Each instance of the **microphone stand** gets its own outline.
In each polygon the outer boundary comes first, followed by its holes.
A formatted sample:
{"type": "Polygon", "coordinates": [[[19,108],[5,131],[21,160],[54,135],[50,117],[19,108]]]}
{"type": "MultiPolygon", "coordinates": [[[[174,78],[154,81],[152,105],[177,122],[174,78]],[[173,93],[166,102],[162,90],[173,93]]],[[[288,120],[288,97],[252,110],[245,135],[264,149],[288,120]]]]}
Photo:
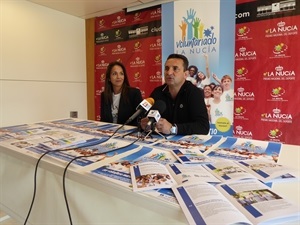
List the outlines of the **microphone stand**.
{"type": "Polygon", "coordinates": [[[155,132],[163,138],[166,139],[166,137],[156,129],[156,123],[153,123],[151,126],[151,128],[144,138],[145,140],[150,134],[151,136],[151,133],[155,132]]]}
{"type": "Polygon", "coordinates": [[[137,121],[137,125],[138,123],[137,128],[137,137],[142,137],[143,129],[142,131],[141,122],[141,117],[139,117],[137,121]]]}
{"type": "Polygon", "coordinates": [[[139,138],[142,137],[142,132],[143,134],[140,122],[141,118],[140,116],[137,120],[137,128],[132,131],[128,133],[123,135],[122,137],[124,138],[124,137],[132,134],[137,133],[137,137],[139,138]]]}

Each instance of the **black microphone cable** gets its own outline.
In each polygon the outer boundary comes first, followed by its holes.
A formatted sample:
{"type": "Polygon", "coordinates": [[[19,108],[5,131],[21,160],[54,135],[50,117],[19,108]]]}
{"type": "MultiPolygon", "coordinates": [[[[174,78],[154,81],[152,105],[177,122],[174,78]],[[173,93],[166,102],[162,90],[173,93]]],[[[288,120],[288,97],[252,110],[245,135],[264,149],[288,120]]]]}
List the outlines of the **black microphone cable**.
{"type": "Polygon", "coordinates": [[[120,129],[125,125],[121,126],[111,135],[106,139],[102,140],[101,139],[97,142],[93,142],[88,145],[71,148],[66,148],[53,150],[49,150],[43,153],[39,158],[36,164],[34,172],[34,180],[33,195],[31,203],[25,220],[24,223],[24,225],[26,225],[32,210],[33,205],[35,200],[37,187],[37,172],[39,164],[44,156],[45,156],[50,153],[58,152],[69,151],[74,150],[78,148],[87,147],[97,145],[101,143],[103,143],[111,139],[117,132],[120,129]]]}
{"type": "Polygon", "coordinates": [[[66,173],[68,168],[71,164],[74,161],[81,158],[85,158],[94,156],[99,155],[103,155],[108,153],[111,152],[125,148],[130,146],[137,142],[140,138],[138,137],[137,139],[127,145],[117,148],[109,150],[105,152],[99,153],[88,155],[86,155],[78,156],[72,159],[66,166],[64,170],[63,177],[63,190],[65,202],[67,210],[70,223],[70,225],[73,225],[71,214],[67,198],[66,191],[65,181],[66,173]]]}
{"type": "Polygon", "coordinates": [[[24,225],[26,225],[27,222],[31,213],[33,205],[35,200],[36,194],[37,178],[37,174],[38,166],[42,158],[48,154],[49,153],[54,152],[65,151],[74,150],[72,149],[63,149],[65,150],[60,149],[58,150],[50,150],[43,153],[39,158],[36,164],[34,172],[34,180],[33,195],[32,200],[30,205],[29,210],[27,214],[26,218],[24,222],[24,225]]]}
{"type": "Polygon", "coordinates": [[[66,148],[53,150],[49,150],[43,153],[39,158],[36,164],[34,172],[34,180],[33,195],[31,203],[25,220],[24,223],[24,225],[28,224],[27,223],[32,210],[33,205],[35,200],[37,187],[37,172],[39,164],[44,156],[45,156],[50,153],[68,151],[75,150],[75,149],[83,147],[87,147],[97,145],[101,143],[103,143],[111,139],[119,130],[125,126],[125,124],[124,124],[120,126],[106,139],[102,140],[101,139],[97,142],[93,142],[88,145],[81,146],[72,148],[66,148]]]}

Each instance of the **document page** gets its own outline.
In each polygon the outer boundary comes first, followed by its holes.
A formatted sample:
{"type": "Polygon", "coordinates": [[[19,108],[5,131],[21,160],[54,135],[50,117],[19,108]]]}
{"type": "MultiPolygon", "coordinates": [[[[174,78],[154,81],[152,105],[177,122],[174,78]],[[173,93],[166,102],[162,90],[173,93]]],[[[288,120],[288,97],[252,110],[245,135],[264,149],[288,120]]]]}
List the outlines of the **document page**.
{"type": "Polygon", "coordinates": [[[192,184],[188,183],[177,186],[172,188],[173,191],[188,221],[190,225],[218,224],[226,225],[238,223],[251,224],[251,222],[230,203],[213,185],[204,182],[192,184]]]}
{"type": "Polygon", "coordinates": [[[299,208],[274,192],[267,186],[258,180],[242,180],[244,181],[229,182],[226,184],[221,184],[216,186],[224,196],[228,199],[251,221],[255,224],[276,224],[290,221],[299,220],[300,213],[299,208]]]}

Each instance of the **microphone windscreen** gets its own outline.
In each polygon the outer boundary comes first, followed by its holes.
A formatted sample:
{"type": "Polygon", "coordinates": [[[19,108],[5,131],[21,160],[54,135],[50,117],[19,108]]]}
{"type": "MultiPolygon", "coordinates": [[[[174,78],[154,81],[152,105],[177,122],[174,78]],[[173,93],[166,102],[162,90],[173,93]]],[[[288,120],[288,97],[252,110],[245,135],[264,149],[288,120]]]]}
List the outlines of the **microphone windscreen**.
{"type": "Polygon", "coordinates": [[[155,101],[154,100],[154,99],[150,97],[145,99],[147,101],[153,106],[155,101]]]}
{"type": "Polygon", "coordinates": [[[166,105],[165,102],[161,100],[157,100],[151,108],[151,110],[158,110],[161,115],[166,109],[166,105]]]}

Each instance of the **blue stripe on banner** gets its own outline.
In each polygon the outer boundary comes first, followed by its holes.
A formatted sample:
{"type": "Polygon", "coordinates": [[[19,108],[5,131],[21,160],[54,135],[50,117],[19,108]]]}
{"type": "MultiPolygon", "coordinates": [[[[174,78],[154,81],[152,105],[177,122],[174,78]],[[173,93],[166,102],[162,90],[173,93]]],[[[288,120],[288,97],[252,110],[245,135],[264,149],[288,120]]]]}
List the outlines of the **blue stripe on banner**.
{"type": "Polygon", "coordinates": [[[256,218],[262,216],[262,214],[251,205],[246,205],[244,208],[256,218]]]}
{"type": "Polygon", "coordinates": [[[207,167],[212,170],[216,169],[212,164],[208,164],[207,167]]]}
{"type": "Polygon", "coordinates": [[[122,159],[122,160],[126,160],[131,161],[136,160],[140,157],[152,151],[152,148],[146,147],[142,147],[142,149],[137,152],[134,153],[127,156],[123,158],[122,159]]]}
{"type": "MultiPolygon", "coordinates": [[[[256,218],[260,216],[262,216],[262,214],[258,211],[251,205],[247,205],[246,204],[245,209],[250,213],[256,218]]],[[[237,193],[228,186],[229,185],[223,184],[225,185],[221,185],[221,186],[226,192],[232,196],[233,195],[237,193]]]]}
{"type": "Polygon", "coordinates": [[[236,194],[236,192],[229,187],[229,186],[225,184],[220,186],[229,194],[232,195],[236,194]]]}
{"type": "MultiPolygon", "coordinates": [[[[269,177],[269,175],[264,172],[260,170],[254,172],[258,173],[260,176],[261,176],[265,178],[269,177]]],[[[248,168],[249,168],[249,164],[245,162],[239,161],[239,163],[247,167],[248,168]]]]}
{"type": "Polygon", "coordinates": [[[132,145],[118,149],[117,147],[117,149],[106,153],[107,156],[114,156],[114,155],[123,153],[134,149],[138,147],[139,147],[139,145],[133,144],[132,145]]]}
{"type": "Polygon", "coordinates": [[[212,136],[210,139],[205,142],[205,145],[208,145],[217,143],[222,137],[223,136],[212,136]]]}
{"type": "Polygon", "coordinates": [[[182,199],[184,202],[194,220],[197,225],[204,225],[206,224],[198,211],[196,207],[193,203],[185,189],[182,187],[177,188],[177,189],[182,198],[182,199]]]}
{"type": "Polygon", "coordinates": [[[249,164],[245,162],[239,161],[239,163],[247,167],[249,167],[249,164]]]}
{"type": "Polygon", "coordinates": [[[169,188],[161,188],[163,189],[158,189],[157,192],[162,194],[174,197],[174,195],[171,189],[169,188]]]}
{"type": "Polygon", "coordinates": [[[269,174],[267,174],[264,172],[260,170],[255,171],[261,176],[264,178],[270,177],[269,176],[269,174]]]}
{"type": "Polygon", "coordinates": [[[281,143],[269,142],[267,147],[266,148],[266,152],[271,154],[272,156],[272,153],[277,153],[279,154],[281,147],[281,143]]]}
{"type": "Polygon", "coordinates": [[[105,125],[101,125],[97,128],[99,129],[106,130],[107,129],[114,128],[119,126],[121,125],[111,124],[103,124],[105,125]]]}
{"type": "Polygon", "coordinates": [[[226,180],[229,180],[231,178],[229,176],[225,175],[223,175],[222,178],[226,180]]]}
{"type": "Polygon", "coordinates": [[[141,176],[140,169],[139,171],[139,166],[133,166],[133,170],[134,170],[135,177],[137,177],[141,176]]]}
{"type": "Polygon", "coordinates": [[[229,137],[226,138],[228,139],[224,140],[226,141],[222,143],[218,148],[223,147],[231,147],[237,140],[237,138],[229,137]]]}
{"type": "MultiPolygon", "coordinates": [[[[162,29],[163,27],[162,34],[162,47],[163,45],[162,52],[162,62],[165,62],[170,53],[174,53],[174,42],[175,44],[174,37],[174,4],[173,2],[169,2],[171,3],[162,4],[162,29]]],[[[164,66],[164,63],[162,63],[162,66],[164,66]]]]}
{"type": "Polygon", "coordinates": [[[180,150],[176,149],[172,151],[174,152],[174,154],[178,155],[178,153],[181,153],[180,150]]]}
{"type": "Polygon", "coordinates": [[[184,162],[189,162],[190,161],[189,158],[188,158],[185,156],[181,156],[180,159],[184,162]]]}
{"type": "Polygon", "coordinates": [[[170,167],[176,175],[181,173],[181,171],[177,168],[175,164],[170,164],[170,167]]]}
{"type": "Polygon", "coordinates": [[[220,0],[220,16],[219,14],[220,22],[220,43],[219,60],[221,64],[222,68],[222,73],[225,74],[227,73],[232,75],[231,78],[234,79],[234,60],[233,62],[234,57],[234,53],[235,47],[234,49],[235,41],[235,0],[228,0],[224,1],[220,0]]]}

